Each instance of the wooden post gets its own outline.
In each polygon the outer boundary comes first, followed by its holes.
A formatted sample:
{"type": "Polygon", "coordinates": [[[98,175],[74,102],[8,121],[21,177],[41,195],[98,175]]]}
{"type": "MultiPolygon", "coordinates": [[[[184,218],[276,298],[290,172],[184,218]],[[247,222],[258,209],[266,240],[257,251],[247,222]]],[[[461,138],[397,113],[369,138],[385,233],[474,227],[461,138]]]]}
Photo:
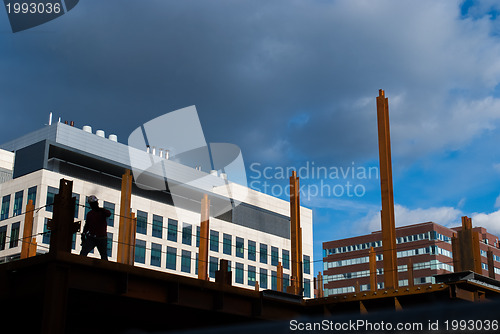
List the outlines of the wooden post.
{"type": "Polygon", "coordinates": [[[377,291],[377,273],[376,258],[376,254],[373,247],[371,247],[369,253],[369,262],[370,282],[370,290],[373,291],[377,291]]]}
{"type": "Polygon", "coordinates": [[[278,262],[277,271],[277,291],[283,292],[283,267],[281,262],[278,262]]]}
{"type": "Polygon", "coordinates": [[[409,287],[413,287],[414,285],[414,278],[413,263],[411,257],[410,259],[409,257],[407,266],[408,278],[408,285],[409,287]]]}
{"type": "Polygon", "coordinates": [[[302,295],[303,278],[302,263],[302,230],[300,224],[300,186],[296,171],[293,171],[290,180],[290,207],[291,239],[291,260],[292,264],[291,271],[291,284],[287,291],[297,295],[302,295]]]}
{"type": "Polygon", "coordinates": [[[131,242],[130,238],[132,229],[131,212],[131,203],[132,185],[133,179],[129,169],[128,168],[122,176],[120,209],[119,224],[119,229],[117,253],[117,262],[125,264],[131,264],[130,257],[131,251],[130,246],[131,242]]]}
{"type": "Polygon", "coordinates": [[[482,274],[481,259],[479,243],[479,233],[472,230],[472,220],[466,216],[462,216],[462,229],[457,232],[457,237],[452,238],[452,244],[455,272],[466,271],[470,270],[480,274],[482,274]]]}
{"type": "Polygon", "coordinates": [[[34,205],[32,200],[29,200],[26,206],[25,220],[24,225],[22,243],[21,255],[21,259],[27,258],[35,255],[37,246],[36,242],[36,238],[33,237],[33,223],[34,205]]]}
{"type": "Polygon", "coordinates": [[[221,258],[220,262],[219,271],[218,269],[215,273],[215,282],[224,285],[232,286],[232,271],[228,270],[229,265],[229,261],[221,258]]]}
{"type": "Polygon", "coordinates": [[[398,284],[397,259],[395,229],[394,204],[393,191],[392,164],[390,138],[389,109],[388,104],[388,100],[385,96],[383,90],[379,90],[379,95],[376,99],[377,105],[378,134],[380,171],[382,206],[381,216],[384,272],[384,284],[386,289],[397,289],[398,284]]]}
{"type": "Polygon", "coordinates": [[[492,250],[490,248],[487,252],[487,256],[488,272],[488,276],[491,278],[495,279],[494,263],[494,259],[492,250]]]}
{"type": "Polygon", "coordinates": [[[321,273],[322,272],[318,272],[317,283],[317,290],[318,292],[317,296],[318,298],[322,298],[324,297],[323,282],[323,277],[321,273]]]}
{"type": "Polygon", "coordinates": [[[201,215],[200,238],[199,248],[198,267],[198,279],[204,280],[208,280],[208,256],[209,234],[209,226],[210,206],[210,202],[206,193],[201,202],[201,215]]]}

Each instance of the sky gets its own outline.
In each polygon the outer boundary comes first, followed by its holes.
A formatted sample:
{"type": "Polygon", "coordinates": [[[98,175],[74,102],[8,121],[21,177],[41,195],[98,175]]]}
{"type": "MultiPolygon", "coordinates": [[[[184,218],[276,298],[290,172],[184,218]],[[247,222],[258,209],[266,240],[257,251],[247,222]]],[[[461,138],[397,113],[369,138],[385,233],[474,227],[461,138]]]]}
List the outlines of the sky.
{"type": "Polygon", "coordinates": [[[302,189],[301,204],[313,210],[315,272],[321,270],[322,242],[364,234],[380,229],[380,181],[376,172],[378,165],[377,123],[375,98],[383,88],[389,100],[396,225],[400,226],[430,221],[452,227],[460,225],[461,215],[472,217],[473,225],[486,227],[490,232],[500,235],[500,34],[500,1],[372,0],[339,1],[319,0],[217,1],[171,0],[82,0],[71,11],[51,22],[13,34],[5,11],[0,9],[0,142],[5,142],[48,124],[49,112],[80,127],[87,124],[117,135],[120,142],[124,142],[136,127],[168,112],[196,104],[207,142],[231,143],[240,146],[247,171],[248,183],[255,189],[287,200],[286,187],[291,167],[299,172],[302,189]]]}

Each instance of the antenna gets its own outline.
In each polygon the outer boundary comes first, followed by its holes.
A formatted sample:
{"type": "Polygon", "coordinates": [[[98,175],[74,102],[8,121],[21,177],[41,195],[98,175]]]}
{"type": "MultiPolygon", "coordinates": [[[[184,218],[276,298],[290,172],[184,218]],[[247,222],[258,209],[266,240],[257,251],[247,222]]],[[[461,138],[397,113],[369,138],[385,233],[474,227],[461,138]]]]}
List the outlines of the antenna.
{"type": "Polygon", "coordinates": [[[53,115],[51,111],[49,114],[49,121],[48,125],[50,126],[52,123],[52,119],[53,115]]]}

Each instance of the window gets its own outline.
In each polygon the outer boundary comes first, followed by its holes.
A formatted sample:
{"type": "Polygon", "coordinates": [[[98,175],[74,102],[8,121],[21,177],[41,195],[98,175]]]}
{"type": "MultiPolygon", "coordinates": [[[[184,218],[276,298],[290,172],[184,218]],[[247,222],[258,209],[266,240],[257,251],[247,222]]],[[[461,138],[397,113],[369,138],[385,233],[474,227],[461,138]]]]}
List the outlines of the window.
{"type": "Polygon", "coordinates": [[[147,216],[148,216],[147,212],[137,210],[137,219],[136,232],[142,234],[147,234],[147,216]]]}
{"type": "Polygon", "coordinates": [[[228,234],[223,234],[223,253],[228,255],[232,255],[232,236],[228,234]]]}
{"type": "Polygon", "coordinates": [[[196,231],[196,247],[199,247],[200,241],[200,226],[197,226],[196,231]]]}
{"type": "Polygon", "coordinates": [[[287,250],[282,250],[282,254],[283,268],[285,269],[289,269],[290,267],[289,255],[289,251],[287,250]]]}
{"type": "Polygon", "coordinates": [[[33,205],[35,206],[36,202],[36,198],[37,186],[33,186],[28,189],[28,193],[27,202],[28,204],[29,200],[32,200],[33,205]]]}
{"type": "Polygon", "coordinates": [[[210,250],[216,252],[220,251],[219,250],[219,232],[211,230],[210,231],[210,250]]]}
{"type": "Polygon", "coordinates": [[[170,241],[177,242],[177,234],[178,224],[177,220],[171,219],[169,217],[168,222],[167,239],[170,241]]]}
{"type": "Polygon", "coordinates": [[[260,247],[260,263],[268,264],[267,256],[268,246],[266,244],[262,244],[261,242],[260,247]]]}
{"type": "Polygon", "coordinates": [[[218,269],[218,258],[214,257],[210,257],[209,262],[209,277],[211,278],[215,278],[215,273],[218,269]]]}
{"type": "Polygon", "coordinates": [[[250,241],[249,239],[248,244],[248,259],[252,261],[255,261],[256,259],[256,242],[254,241],[250,241]]]}
{"type": "Polygon", "coordinates": [[[287,288],[290,284],[289,279],[289,275],[287,274],[283,274],[283,291],[286,291],[287,288]]]}
{"type": "Polygon", "coordinates": [[[0,220],[3,220],[8,218],[10,202],[11,195],[7,195],[3,197],[2,202],[1,210],[0,215],[0,220]]]}
{"type": "Polygon", "coordinates": [[[185,223],[183,224],[182,237],[182,243],[186,245],[191,245],[192,243],[192,225],[185,223]]]}
{"type": "Polygon", "coordinates": [[[113,237],[113,233],[109,233],[108,231],[107,236],[107,256],[110,257],[112,256],[113,237]]]}
{"type": "Polygon", "coordinates": [[[12,248],[17,247],[19,242],[19,236],[20,226],[20,222],[18,222],[13,224],[12,223],[11,230],[10,243],[9,247],[12,248]]]}
{"type": "Polygon", "coordinates": [[[146,246],[146,242],[142,240],[136,240],[135,251],[135,262],[145,264],[145,258],[146,246]]]}
{"type": "Polygon", "coordinates": [[[45,218],[44,227],[43,234],[44,232],[42,239],[42,243],[46,244],[50,244],[50,236],[51,232],[48,229],[48,218],[45,218]]]}
{"type": "Polygon", "coordinates": [[[190,251],[182,250],[181,261],[181,271],[186,273],[190,273],[191,271],[191,253],[190,251]]]}
{"type": "Polygon", "coordinates": [[[103,203],[103,207],[108,210],[109,210],[111,214],[110,217],[107,218],[107,225],[113,227],[114,225],[115,203],[112,203],[104,201],[103,203]]]}
{"type": "Polygon", "coordinates": [[[0,229],[0,250],[4,250],[5,248],[6,240],[7,226],[1,226],[0,229]]]}
{"type": "Polygon", "coordinates": [[[75,203],[74,218],[78,218],[79,210],[79,203],[80,195],[75,193],[72,193],[72,197],[75,197],[75,203]]]}
{"type": "Polygon", "coordinates": [[[13,212],[13,216],[17,216],[21,214],[22,212],[22,211],[23,191],[19,191],[15,193],[14,203],[13,212]]]}
{"type": "Polygon", "coordinates": [[[236,257],[244,258],[244,239],[242,238],[236,237],[236,257]]]}
{"type": "Polygon", "coordinates": [[[150,262],[151,266],[160,267],[161,267],[162,247],[162,245],[154,243],[152,243],[151,248],[151,257],[150,262]]]}
{"type": "Polygon", "coordinates": [[[244,278],[243,274],[244,270],[244,265],[241,263],[236,263],[235,268],[235,282],[238,283],[243,284],[244,282],[244,278]]]}
{"type": "Polygon", "coordinates": [[[154,215],[153,213],[152,235],[153,237],[162,238],[163,234],[163,217],[158,215],[154,215]]]}
{"type": "Polygon", "coordinates": [[[310,257],[306,255],[304,255],[303,258],[303,263],[304,269],[303,269],[305,274],[310,274],[310,257]]]}
{"type": "Polygon", "coordinates": [[[166,268],[169,269],[176,270],[176,248],[171,247],[167,247],[166,268]]]}
{"type": "Polygon", "coordinates": [[[86,220],[87,215],[90,210],[91,210],[90,206],[88,202],[88,196],[86,196],[85,204],[84,219],[86,220]]]}
{"type": "Polygon", "coordinates": [[[304,297],[309,298],[311,297],[311,288],[310,281],[309,279],[305,279],[304,282],[304,294],[303,292],[304,297]]]}
{"type": "Polygon", "coordinates": [[[195,260],[195,275],[198,275],[198,253],[196,253],[195,260]]]}
{"type": "Polygon", "coordinates": [[[52,187],[49,186],[47,192],[46,207],[46,211],[51,212],[53,212],[53,206],[55,195],[58,194],[59,189],[52,187]]]}
{"type": "Polygon", "coordinates": [[[248,266],[248,285],[253,286],[255,286],[256,278],[256,267],[254,266],[248,266]]]}
{"type": "Polygon", "coordinates": [[[272,271],[271,274],[271,288],[272,290],[276,290],[278,289],[277,280],[277,273],[276,271],[272,271]]]}
{"type": "Polygon", "coordinates": [[[273,266],[277,266],[279,261],[279,252],[278,248],[271,246],[271,263],[273,266]]]}
{"type": "Polygon", "coordinates": [[[261,288],[263,289],[267,289],[268,287],[268,281],[267,270],[263,268],[260,268],[260,272],[259,283],[261,288]]]}

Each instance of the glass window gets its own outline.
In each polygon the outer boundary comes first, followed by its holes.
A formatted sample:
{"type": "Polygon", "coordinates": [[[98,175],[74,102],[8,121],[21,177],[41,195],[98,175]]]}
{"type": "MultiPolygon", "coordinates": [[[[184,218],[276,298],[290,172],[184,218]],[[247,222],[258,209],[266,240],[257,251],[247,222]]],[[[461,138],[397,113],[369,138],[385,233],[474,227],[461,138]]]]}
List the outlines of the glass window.
{"type": "Polygon", "coordinates": [[[289,255],[289,251],[287,250],[282,250],[282,259],[283,263],[282,264],[284,269],[288,269],[290,268],[289,255]]]}
{"type": "Polygon", "coordinates": [[[250,241],[249,239],[248,244],[248,259],[252,261],[255,261],[256,259],[256,242],[254,241],[250,241]]]}
{"type": "Polygon", "coordinates": [[[27,202],[28,203],[31,199],[34,206],[36,205],[36,198],[37,186],[33,186],[28,189],[28,193],[27,202]]]}
{"type": "Polygon", "coordinates": [[[47,192],[46,207],[46,211],[51,212],[53,212],[53,206],[55,195],[58,194],[59,189],[52,187],[49,186],[47,192]]]}
{"type": "Polygon", "coordinates": [[[304,255],[303,258],[303,263],[304,269],[303,269],[305,274],[310,274],[310,257],[306,255],[304,255]]]}
{"type": "Polygon", "coordinates": [[[248,266],[248,285],[253,286],[255,286],[256,278],[256,267],[254,266],[248,266]]]}
{"type": "Polygon", "coordinates": [[[103,207],[108,210],[109,210],[111,214],[110,217],[107,218],[107,225],[113,227],[114,225],[115,206],[115,204],[113,203],[108,202],[104,201],[103,203],[103,207]]]}
{"type": "Polygon", "coordinates": [[[136,232],[142,234],[147,234],[147,216],[148,216],[147,212],[137,210],[137,219],[136,232]]]}
{"type": "Polygon", "coordinates": [[[190,251],[182,250],[181,261],[181,271],[186,273],[190,273],[191,271],[191,253],[190,251]]]}
{"type": "Polygon", "coordinates": [[[228,234],[223,234],[223,253],[228,255],[232,255],[232,236],[228,234]]]}
{"type": "Polygon", "coordinates": [[[274,290],[278,290],[277,279],[277,273],[276,271],[272,271],[271,274],[271,289],[274,290]]]}
{"type": "Polygon", "coordinates": [[[218,269],[218,258],[214,257],[210,257],[209,262],[209,277],[211,278],[215,278],[215,273],[218,269]]]}
{"type": "Polygon", "coordinates": [[[151,257],[150,262],[151,266],[160,267],[161,267],[162,247],[162,245],[154,243],[152,243],[151,248],[151,257]]]}
{"type": "Polygon", "coordinates": [[[236,257],[244,258],[244,239],[242,238],[236,237],[236,257]]]}
{"type": "Polygon", "coordinates": [[[135,251],[135,262],[145,264],[146,242],[142,240],[136,240],[135,251]]]}
{"type": "Polygon", "coordinates": [[[5,249],[6,241],[7,226],[1,226],[0,229],[0,250],[4,250],[5,249]]]}
{"type": "Polygon", "coordinates": [[[23,191],[19,191],[15,193],[14,203],[13,212],[13,216],[17,216],[21,214],[22,212],[22,211],[23,191]]]}
{"type": "Polygon", "coordinates": [[[266,244],[262,244],[261,242],[260,247],[260,263],[262,263],[267,264],[268,262],[267,256],[268,246],[266,244]]]}
{"type": "Polygon", "coordinates": [[[182,237],[182,243],[186,245],[191,245],[192,243],[192,225],[190,224],[185,223],[183,224],[182,237]]]}
{"type": "Polygon", "coordinates": [[[200,226],[197,226],[196,229],[196,247],[199,247],[200,241],[200,226]]]}
{"type": "Polygon", "coordinates": [[[279,261],[279,252],[278,248],[271,246],[271,263],[273,266],[277,266],[279,261]]]}
{"type": "Polygon", "coordinates": [[[10,243],[9,247],[12,248],[17,247],[19,243],[19,238],[20,222],[19,222],[12,224],[11,229],[10,243]]]}
{"type": "Polygon", "coordinates": [[[283,291],[286,291],[286,288],[290,285],[289,282],[289,275],[287,274],[283,274],[283,291]]]}
{"type": "Polygon", "coordinates": [[[153,214],[152,234],[153,237],[162,238],[163,234],[163,217],[158,215],[153,214]]]}
{"type": "Polygon", "coordinates": [[[235,282],[238,283],[243,284],[244,282],[244,265],[241,263],[236,263],[235,266],[235,282]]]}
{"type": "Polygon", "coordinates": [[[3,196],[1,209],[0,216],[0,220],[3,220],[8,218],[10,204],[10,200],[11,196],[9,195],[3,196]]]}
{"type": "Polygon", "coordinates": [[[91,210],[90,206],[88,202],[88,196],[86,196],[85,203],[84,219],[86,220],[87,215],[90,210],[91,210]]]}
{"type": "Polygon", "coordinates": [[[195,260],[195,275],[198,275],[198,253],[196,253],[195,260]]]}
{"type": "Polygon", "coordinates": [[[42,243],[46,244],[50,244],[50,236],[51,232],[48,229],[48,225],[47,227],[48,222],[48,218],[45,218],[43,234],[42,241],[42,243]]]}
{"type": "Polygon", "coordinates": [[[263,268],[260,268],[260,271],[259,284],[262,289],[267,289],[268,287],[268,279],[267,270],[263,268]]]}
{"type": "Polygon", "coordinates": [[[304,282],[304,297],[309,298],[311,297],[311,286],[310,281],[309,279],[305,279],[304,282]]]}
{"type": "Polygon", "coordinates": [[[110,257],[112,256],[113,242],[113,233],[107,232],[107,256],[110,257]]]}
{"type": "Polygon", "coordinates": [[[214,252],[218,252],[219,250],[219,232],[212,230],[210,230],[210,250],[214,252]]]}
{"type": "Polygon", "coordinates": [[[171,247],[167,247],[166,269],[167,268],[168,269],[176,270],[176,248],[171,247]]]}
{"type": "Polygon", "coordinates": [[[167,239],[170,241],[177,242],[178,220],[170,219],[169,217],[168,222],[167,239]]]}

